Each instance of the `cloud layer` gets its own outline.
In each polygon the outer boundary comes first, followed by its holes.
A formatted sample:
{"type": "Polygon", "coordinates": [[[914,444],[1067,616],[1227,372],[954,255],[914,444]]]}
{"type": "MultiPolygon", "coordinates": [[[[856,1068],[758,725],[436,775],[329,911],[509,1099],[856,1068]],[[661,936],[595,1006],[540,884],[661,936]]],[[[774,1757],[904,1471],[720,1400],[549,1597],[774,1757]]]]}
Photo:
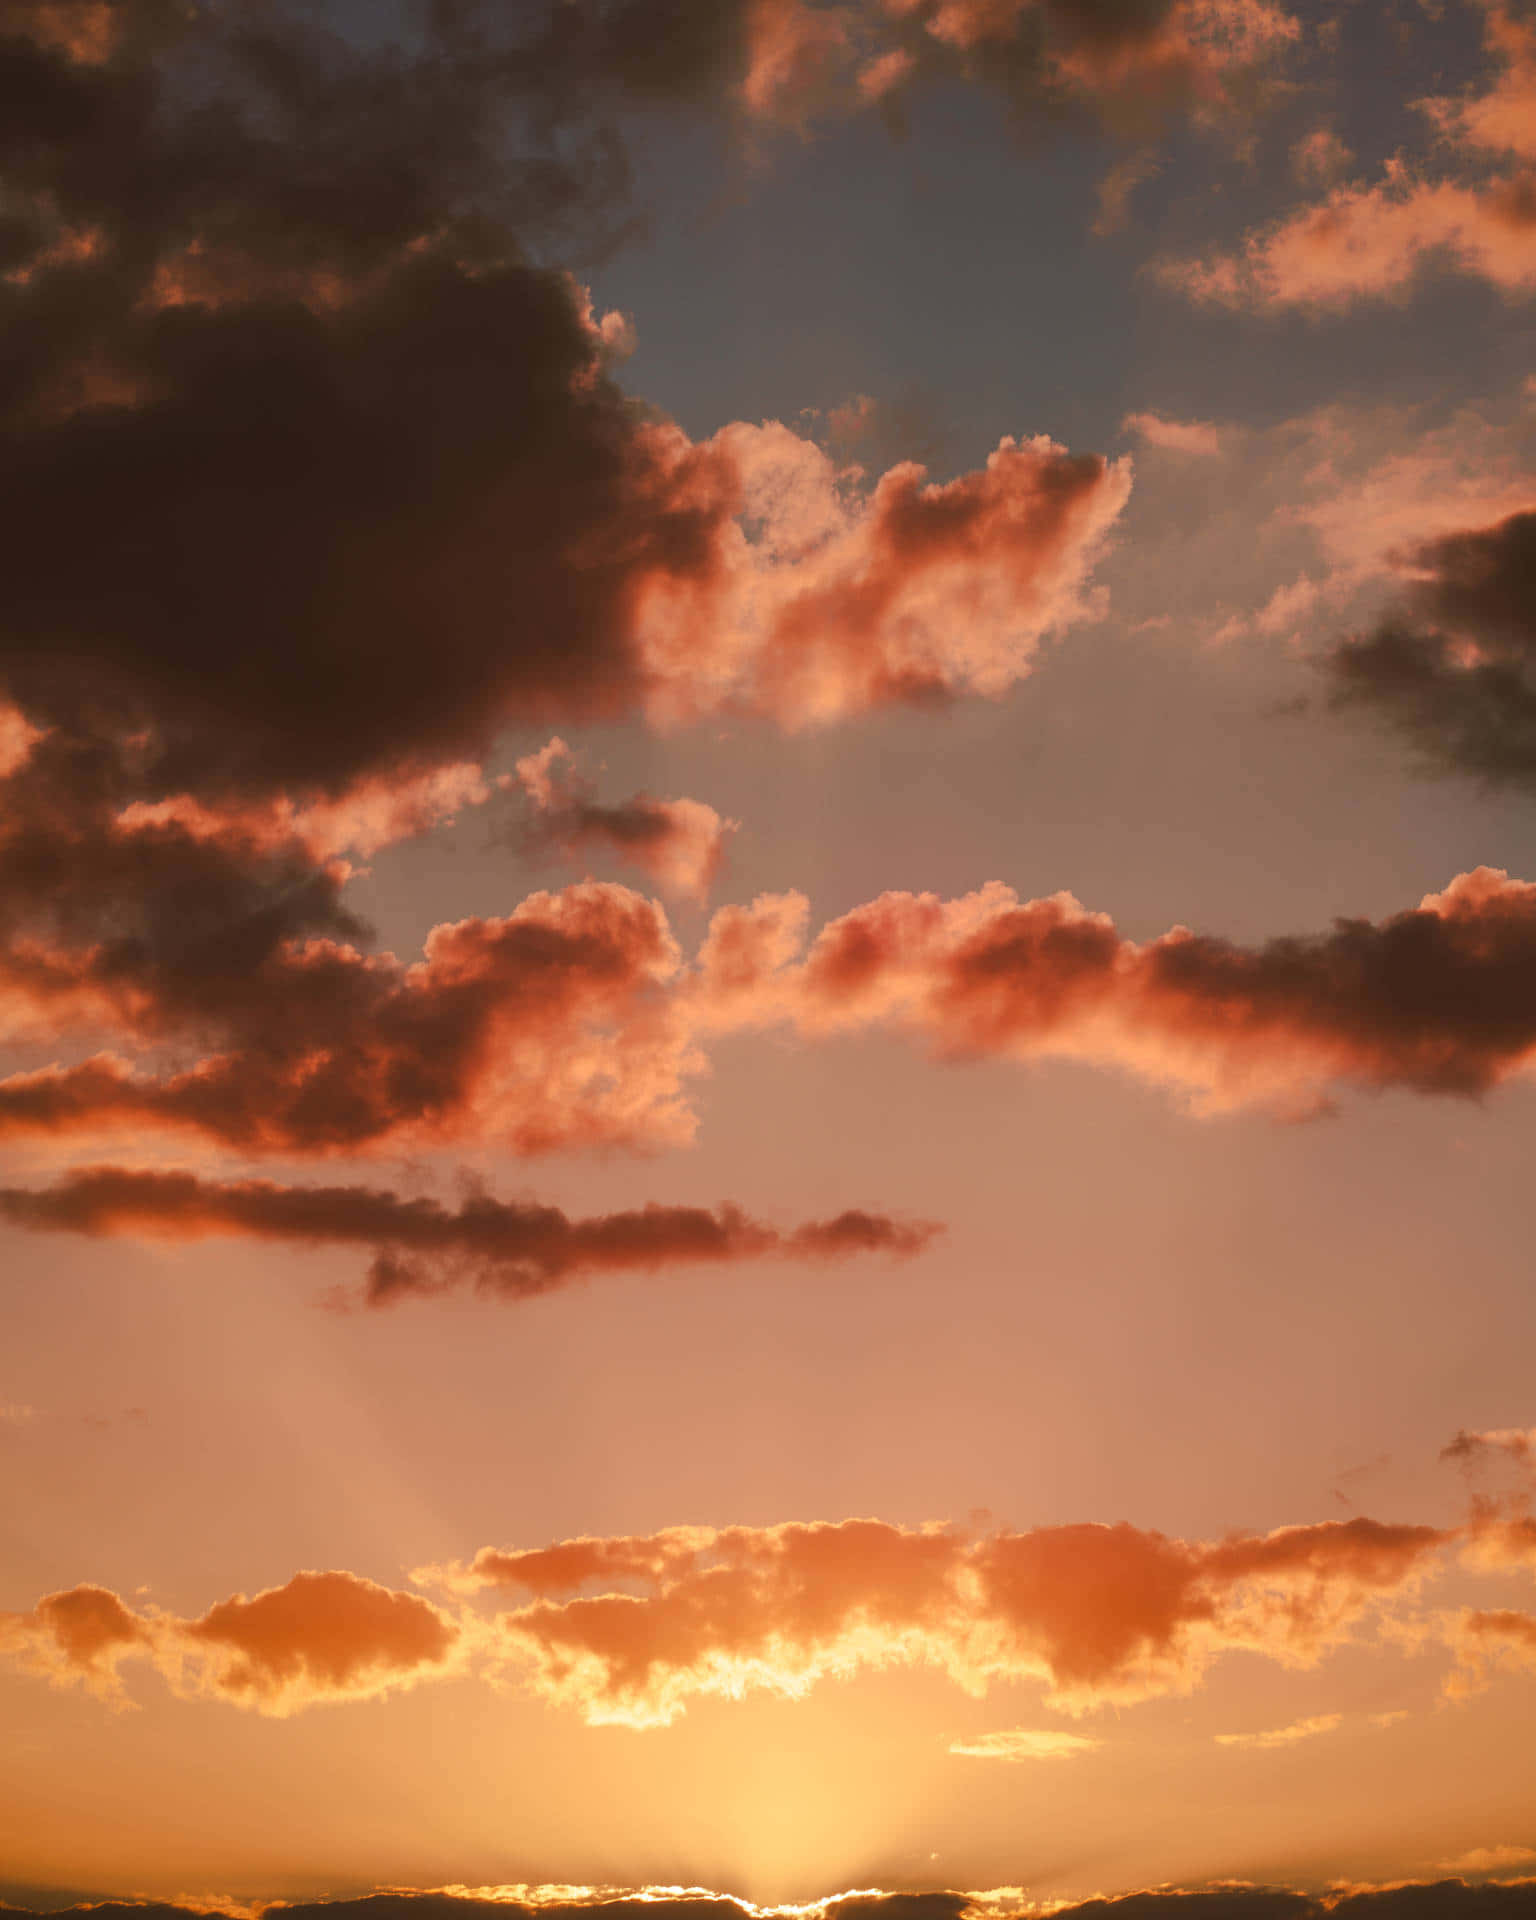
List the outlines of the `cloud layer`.
{"type": "Polygon", "coordinates": [[[526,898],[510,915],[437,927],[412,965],[317,930],[345,924],[336,875],[270,857],[234,867],[229,896],[246,904],[243,949],[225,940],[221,912],[191,891],[225,876],[220,848],[157,825],[154,862],[185,875],[185,886],[142,892],[143,931],[118,943],[62,946],[18,939],[0,968],[0,990],[35,1031],[105,1033],[136,1046],[138,1059],[114,1052],[0,1078],[0,1137],[74,1139],[130,1129],[195,1137],[250,1153],[326,1154],[458,1141],[487,1142],[524,1155],[605,1145],[684,1145],[697,1126],[685,1085],[707,1068],[712,1037],[779,1026],[820,1044],[842,1032],[882,1031],[911,1037],[944,1059],[1078,1059],[1168,1085],[1207,1111],[1256,1105],[1291,1114],[1318,1111],[1343,1087],[1476,1096],[1525,1070],[1536,1042],[1536,886],[1481,868],[1384,921],[1340,920],[1331,931],[1245,945],[1182,928],[1136,943],[1066,893],[1028,901],[996,882],[957,900],[890,892],[830,922],[806,945],[807,901],[780,894],[717,911],[690,966],[660,905],[618,885],[591,882],[526,898]],[[197,1044],[191,1065],[160,1067],[167,1048],[197,1044]],[[272,891],[264,914],[253,875],[272,891]]]}
{"type": "MultiPolygon", "coordinates": [[[[136,1610],[106,1590],[88,1585],[44,1597],[31,1611],[0,1616],[0,1642],[24,1668],[118,1698],[124,1663],[146,1660],[180,1693],[214,1696],[270,1714],[316,1702],[366,1696],[473,1664],[595,1724],[668,1725],[695,1699],[764,1690],[794,1697],[827,1678],[903,1665],[932,1666],[974,1695],[1001,1681],[1031,1680],[1046,1688],[1046,1704],[1067,1712],[1192,1690],[1219,1656],[1241,1649],[1290,1666],[1309,1666],[1415,1591],[1457,1533],[1359,1518],[1193,1542],[1128,1525],[1083,1524],[988,1532],[863,1520],[756,1527],[677,1527],[647,1536],[575,1539],[536,1549],[485,1549],[467,1563],[417,1569],[412,1583],[442,1597],[434,1604],[343,1572],[307,1573],[251,1600],[238,1595],[195,1620],[136,1610]]],[[[1519,1630],[1502,1621],[1465,1628],[1506,1647],[1519,1630]]]]}

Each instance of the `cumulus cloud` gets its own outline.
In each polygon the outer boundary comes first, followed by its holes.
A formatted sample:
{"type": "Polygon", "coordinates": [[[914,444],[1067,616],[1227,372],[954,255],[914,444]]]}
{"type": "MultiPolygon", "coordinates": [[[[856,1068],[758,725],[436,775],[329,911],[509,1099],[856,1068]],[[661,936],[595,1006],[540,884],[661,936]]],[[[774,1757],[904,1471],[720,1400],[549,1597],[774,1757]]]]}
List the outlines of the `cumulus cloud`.
{"type": "Polygon", "coordinates": [[[453,1211],[434,1200],[357,1186],[293,1187],[262,1181],[212,1182],[189,1172],[97,1168],[75,1172],[49,1189],[0,1188],[0,1221],[29,1230],[100,1236],[130,1234],[178,1241],[218,1235],[312,1246],[365,1246],[374,1252],[362,1298],[373,1307],[470,1284],[485,1295],[512,1300],[543,1294],[596,1274],[761,1259],[833,1260],[856,1253],[916,1254],[941,1232],[936,1223],[903,1221],[855,1210],[783,1231],[751,1219],[739,1209],[649,1205],[642,1209],[574,1220],[558,1208],[471,1195],[453,1211]]]}
{"type": "Polygon", "coordinates": [[[1047,1684],[1049,1704],[1070,1709],[1190,1689],[1219,1654],[1239,1647],[1302,1666],[1351,1634],[1378,1604],[1415,1580],[1449,1537],[1434,1529],[1351,1520],[1193,1544],[1125,1525],[1079,1525],[977,1535],[946,1527],[908,1528],[870,1520],[755,1528],[680,1528],[635,1538],[575,1540],[542,1550],[484,1551],[466,1565],[419,1569],[414,1579],[458,1593],[493,1591],[520,1599],[494,1623],[504,1658],[527,1686],[595,1723],[666,1725],[695,1697],[767,1690],[796,1696],[826,1677],[899,1664],[933,1665],[974,1694],[1001,1680],[1031,1678],[1047,1684]]]}
{"type": "Polygon", "coordinates": [[[1536,30],[1496,4],[1485,9],[1487,42],[1500,70],[1489,90],[1460,100],[1434,99],[1420,103],[1459,159],[1483,163],[1476,175],[1432,175],[1396,155],[1376,182],[1338,179],[1351,157],[1326,129],[1315,133],[1294,150],[1293,163],[1301,178],[1332,183],[1324,197],[1249,235],[1237,250],[1160,263],[1163,283],[1197,301],[1265,311],[1296,307],[1321,312],[1342,310],[1362,300],[1401,299],[1424,272],[1435,266],[1481,278],[1513,297],[1536,287],[1536,180],[1527,163],[1536,157],[1536,139],[1530,131],[1536,109],[1536,30]],[[1489,156],[1497,156],[1508,170],[1488,172],[1489,156]]]}
{"type": "MultiPolygon", "coordinates": [[[[528,265],[519,249],[544,197],[581,201],[595,183],[547,151],[509,160],[503,121],[529,100],[528,61],[469,26],[477,8],[437,10],[419,52],[352,48],[276,8],[249,17],[135,1],[105,58],[88,63],[47,34],[18,37],[8,81],[31,114],[0,154],[0,175],[32,214],[10,237],[8,387],[0,397],[0,495],[17,550],[0,591],[0,682],[25,720],[136,747],[140,800],[243,794],[335,800],[357,782],[477,759],[509,720],[758,705],[791,722],[973,685],[995,692],[1012,671],[975,655],[976,602],[1017,591],[1021,619],[982,651],[1016,648],[1082,611],[1074,595],[1092,542],[1122,504],[1127,477],[1039,442],[1006,443],[985,472],[935,488],[904,467],[862,499],[840,493],[833,550],[765,548],[739,522],[763,516],[764,467],[793,458],[769,429],[739,427],[702,445],[628,401],[610,378],[626,329],[609,325],[565,274],[528,265]],[[809,600],[839,628],[823,642],[802,632],[809,600]],[[187,111],[212,86],[224,112],[187,111]],[[97,236],[61,255],[60,233],[97,236]]],[[[643,6],[591,9],[607,50],[582,49],[577,10],[557,8],[537,49],[540,110],[561,135],[587,89],[561,75],[607,62],[641,89],[643,6]]],[[[682,30],[664,35],[674,66],[691,42],[682,30]]],[[[802,482],[834,500],[834,475],[802,482]]]]}
{"type": "MultiPolygon", "coordinates": [[[[580,886],[433,931],[419,960],[377,954],[343,894],[356,861],[487,801],[487,755],[508,724],[755,713],[792,728],[876,709],[1006,693],[1050,637],[1103,609],[1089,574],[1128,495],[1130,468],[1031,437],[1005,437],[980,470],[938,480],[910,460],[868,475],[780,425],[735,423],[699,443],[616,384],[632,330],[542,259],[623,195],[615,116],[644,103],[718,105],[773,120],[851,45],[842,11],[785,0],[672,8],[662,35],[649,0],[517,9],[434,7],[409,45],[349,43],[296,7],[186,9],[164,0],[13,2],[0,81],[1,303],[9,347],[0,390],[0,497],[12,558],[0,583],[0,1040],[68,1044],[68,1058],[0,1085],[0,1135],[171,1129],[244,1150],[315,1154],[474,1137],[523,1153],[690,1138],[684,1083],[704,1066],[678,994],[682,958],[661,909],[621,887],[580,886]]],[[[600,804],[547,752],[522,770],[550,842],[570,852],[601,842],[683,897],[704,899],[733,823],[688,798],[600,804]]]]}
{"type": "MultiPolygon", "coordinates": [[[[45,1596],[31,1610],[0,1615],[0,1651],[22,1669],[118,1702],[135,1662],[155,1671],[182,1697],[220,1699],[275,1715],[462,1673],[517,1687],[598,1725],[666,1726],[698,1699],[766,1692],[796,1698],[825,1679],[897,1667],[930,1667],[978,1698],[998,1683],[1034,1682],[1050,1709],[1072,1713],[1192,1691],[1226,1654],[1242,1651],[1292,1669],[1310,1668],[1345,1643],[1442,1642],[1457,1656],[1449,1692],[1485,1684],[1499,1667],[1530,1664],[1536,1639],[1532,1616],[1513,1611],[1423,1615],[1419,1596],[1464,1531],[1354,1518],[1190,1541],[1126,1524],[1061,1524],[1020,1531],[862,1519],[758,1526],[677,1526],[646,1535],[575,1538],[540,1547],[484,1548],[467,1561],[417,1568],[410,1581],[431,1600],[342,1571],[306,1572],[255,1596],[235,1595],[193,1618],[130,1602],[92,1584],[45,1596]]],[[[1026,1727],[957,1740],[951,1750],[966,1757],[1022,1761],[1080,1756],[1100,1743],[1089,1735],[1026,1727]]],[[[1228,1744],[1275,1747],[1330,1730],[1337,1716],[1319,1716],[1278,1730],[1232,1736],[1228,1744]]]]}
{"type": "Polygon", "coordinates": [[[1291,1112],[1313,1110],[1341,1085],[1469,1095],[1488,1089],[1522,1068],[1536,1045],[1536,888],[1482,868],[1383,922],[1339,921],[1331,932],[1247,946],[1177,928],[1145,944],[1126,940],[1107,916],[1089,912],[1068,894],[1027,901],[997,883],[956,900],[892,892],[824,926],[801,958],[805,902],[784,896],[717,913],[700,958],[704,1016],[727,1026],[788,1022],[810,1035],[880,1028],[908,1033],[948,1057],[1076,1058],[1122,1069],[1182,1090],[1208,1109],[1263,1103],[1291,1112]]]}
{"type": "Polygon", "coordinates": [[[155,1071],[114,1052],[0,1079],[0,1136],[67,1138],[126,1129],[198,1135],[244,1151],[322,1154],[418,1142],[485,1141],[525,1155],[600,1145],[684,1145],[697,1127],[685,1090],[718,1035],[781,1026],[813,1041],[870,1029],[908,1036],[943,1058],[1077,1059],[1172,1087],[1204,1112],[1256,1105],[1289,1115],[1319,1111],[1344,1087],[1475,1096],[1523,1071],[1536,1047],[1536,886],[1481,868],[1384,921],[1340,920],[1330,931],[1245,945],[1179,927],[1140,943],[1065,893],[1027,901],[997,882],[956,900],[890,892],[824,925],[807,946],[808,901],[780,894],[716,911],[692,965],[686,964],[661,907],[621,887],[591,882],[524,900],[509,916],[437,927],[413,966],[324,936],[273,942],[271,927],[253,929],[253,958],[243,968],[222,948],[205,974],[177,948],[174,971],[141,946],[85,964],[42,947],[11,957],[0,984],[39,1007],[108,1021],[148,1050],[178,1035],[208,1035],[214,1046],[192,1065],[155,1071]]]}
{"type": "MultiPolygon", "coordinates": [[[[0,1133],[63,1134],[139,1128],[197,1133],[243,1150],[321,1154],[399,1139],[496,1139],[521,1154],[616,1141],[653,1144],[690,1138],[694,1123],[680,1096],[683,1077],[703,1066],[666,995],[681,958],[661,908],[625,889],[590,883],[557,894],[532,894],[505,918],[467,920],[436,928],[413,965],[296,926],[296,897],[282,892],[273,915],[244,923],[245,948],[234,945],[218,905],[178,894],[164,900],[163,952],[150,942],[64,953],[38,947],[0,961],[0,985],[47,1011],[89,991],[96,1014],[147,1049],[193,1038],[209,1048],[190,1065],[149,1073],[113,1053],[0,1081],[0,1133]]],[[[336,912],[334,892],[321,887],[317,919],[336,912]]]]}
{"type": "Polygon", "coordinates": [[[1264,310],[1295,307],[1340,311],[1360,300],[1402,297],[1425,269],[1436,263],[1485,279],[1513,295],[1536,287],[1536,182],[1521,173],[1476,186],[1418,178],[1400,167],[1380,183],[1339,185],[1319,204],[1304,208],[1247,239],[1239,253],[1161,263],[1158,272],[1163,283],[1199,302],[1264,310]]]}
{"type": "Polygon", "coordinates": [[[352,1573],[300,1572],[279,1588],[232,1596],[193,1619],[158,1610],[135,1611],[107,1589],[85,1585],[45,1596],[29,1613],[0,1613],[0,1648],[22,1667],[60,1685],[80,1684],[108,1701],[123,1700],[123,1664],[145,1660],[184,1698],[213,1698],[282,1718],[311,1704],[372,1698],[450,1671],[461,1641],[461,1628],[420,1595],[393,1591],[352,1573]]]}
{"type": "Polygon", "coordinates": [[[530,839],[535,849],[550,848],[571,859],[594,845],[643,869],[663,891],[704,903],[719,872],[728,839],[741,823],[724,819],[714,808],[693,799],[653,799],[643,793],[615,806],[597,803],[588,784],[573,771],[573,752],[558,735],[537,752],[516,761],[516,779],[538,814],[530,839]]]}

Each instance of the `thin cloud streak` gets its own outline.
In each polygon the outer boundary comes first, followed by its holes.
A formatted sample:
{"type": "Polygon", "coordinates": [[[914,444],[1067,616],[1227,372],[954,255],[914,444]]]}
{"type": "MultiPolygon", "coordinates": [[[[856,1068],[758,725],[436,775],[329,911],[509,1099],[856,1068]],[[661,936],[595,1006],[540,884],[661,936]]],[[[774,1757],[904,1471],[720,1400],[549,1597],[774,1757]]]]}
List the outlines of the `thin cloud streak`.
{"type": "Polygon", "coordinates": [[[298,1187],[257,1180],[213,1182],[193,1173],[103,1167],[76,1171],[49,1189],[0,1188],[0,1220],[24,1230],[102,1237],[128,1235],[179,1241],[219,1236],[310,1246],[364,1246],[374,1251],[360,1300],[372,1308],[467,1287],[503,1302],[535,1297],[600,1274],[768,1259],[821,1262],[874,1251],[908,1258],[926,1249],[942,1230],[936,1222],[906,1222],[854,1209],[782,1232],[728,1205],[717,1209],[657,1205],[591,1218],[572,1218],[556,1207],[471,1195],[452,1211],[435,1200],[357,1186],[298,1187]]]}

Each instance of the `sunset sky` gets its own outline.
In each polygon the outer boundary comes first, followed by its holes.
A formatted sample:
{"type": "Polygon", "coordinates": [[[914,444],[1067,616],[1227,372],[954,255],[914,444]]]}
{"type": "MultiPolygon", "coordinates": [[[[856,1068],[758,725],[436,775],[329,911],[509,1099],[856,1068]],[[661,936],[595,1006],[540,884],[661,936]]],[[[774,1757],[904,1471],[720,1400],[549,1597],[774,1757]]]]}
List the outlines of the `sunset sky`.
{"type": "Polygon", "coordinates": [[[772,1907],[862,1889],[923,1896],[891,1920],[987,1920],[1140,1890],[1243,1882],[1301,1893],[1536,1877],[1536,10],[1474,0],[0,0],[0,1901],[41,1911],[111,1897],[249,1914],[266,1902],[451,1888],[534,1903],[693,1887],[772,1907]]]}

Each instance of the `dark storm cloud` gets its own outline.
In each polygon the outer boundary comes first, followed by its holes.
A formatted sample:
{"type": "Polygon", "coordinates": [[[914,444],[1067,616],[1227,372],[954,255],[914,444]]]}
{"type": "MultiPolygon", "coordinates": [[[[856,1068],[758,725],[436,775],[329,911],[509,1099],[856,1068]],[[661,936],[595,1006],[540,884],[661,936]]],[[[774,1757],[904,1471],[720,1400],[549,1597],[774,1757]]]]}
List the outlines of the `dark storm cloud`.
{"type": "Polygon", "coordinates": [[[1324,659],[1335,706],[1373,714],[1419,750],[1429,764],[1498,785],[1536,790],[1536,512],[1521,512],[1487,528],[1465,531],[1420,546],[1408,558],[1420,577],[1397,607],[1370,632],[1344,640],[1324,659]]]}
{"type": "Polygon", "coordinates": [[[497,1298],[519,1299],[551,1291],[592,1275],[769,1258],[821,1261],[875,1251],[907,1256],[923,1250],[941,1230],[935,1225],[852,1211],[782,1232],[731,1207],[656,1206],[575,1220],[556,1207],[470,1196],[452,1211],[435,1200],[357,1186],[294,1187],[256,1180],[217,1182],[186,1172],[98,1168],[75,1172],[48,1189],[0,1188],[0,1221],[23,1229],[91,1236],[138,1235],[176,1240],[222,1236],[314,1246],[364,1246],[375,1251],[363,1298],[374,1307],[467,1284],[497,1298]]]}

